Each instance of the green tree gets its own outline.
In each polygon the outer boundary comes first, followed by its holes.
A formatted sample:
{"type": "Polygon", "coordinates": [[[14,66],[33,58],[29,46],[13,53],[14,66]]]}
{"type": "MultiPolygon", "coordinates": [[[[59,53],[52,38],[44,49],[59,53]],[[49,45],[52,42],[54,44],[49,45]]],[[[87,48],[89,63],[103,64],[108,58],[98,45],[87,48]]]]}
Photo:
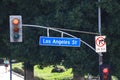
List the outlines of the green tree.
{"type": "MultiPolygon", "coordinates": [[[[85,0],[34,0],[36,1],[32,0],[31,1],[27,0],[18,0],[20,1],[14,0],[1,0],[0,3],[0,13],[1,11],[0,18],[0,47],[0,56],[6,56],[10,54],[8,53],[11,53],[13,58],[17,59],[17,60],[25,62],[25,68],[29,70],[26,70],[31,73],[31,77],[26,79],[30,80],[30,78],[33,80],[33,67],[36,63],[40,65],[45,66],[53,64],[54,65],[59,64],[62,60],[63,62],[66,67],[71,67],[73,68],[73,72],[75,76],[83,77],[85,73],[91,73],[97,75],[98,73],[98,54],[97,54],[93,51],[83,44],[82,43],[80,48],[74,48],[52,47],[39,46],[38,41],[39,43],[39,36],[46,36],[46,30],[36,28],[24,27],[23,28],[23,42],[21,43],[10,43],[9,40],[9,15],[17,14],[22,15],[24,24],[37,24],[43,26],[48,26],[55,27],[72,29],[86,31],[94,32],[98,32],[98,16],[97,9],[98,5],[102,5],[101,6],[102,15],[101,13],[102,20],[102,34],[107,36],[106,43],[107,41],[107,53],[104,54],[103,59],[105,64],[110,64],[111,66],[112,74],[117,76],[118,78],[120,74],[119,67],[120,69],[118,62],[119,64],[120,59],[119,58],[120,55],[118,54],[120,51],[119,47],[120,43],[119,37],[120,35],[119,31],[120,31],[119,27],[120,25],[119,18],[120,20],[119,12],[120,14],[120,8],[119,4],[120,4],[119,0],[114,1],[112,0],[103,0],[98,4],[97,0],[91,0],[93,1],[85,0]],[[30,69],[27,67],[31,65],[30,69]],[[4,53],[6,54],[1,54],[4,53]],[[80,75],[75,75],[78,74],[80,75]]],[[[95,35],[81,34],[79,33],[67,32],[74,35],[80,38],[88,43],[94,47],[94,39],[95,35]]],[[[55,33],[57,32],[50,31],[50,36],[60,36],[60,33],[55,33]]],[[[69,36],[65,35],[63,36],[67,37],[69,36]]]]}

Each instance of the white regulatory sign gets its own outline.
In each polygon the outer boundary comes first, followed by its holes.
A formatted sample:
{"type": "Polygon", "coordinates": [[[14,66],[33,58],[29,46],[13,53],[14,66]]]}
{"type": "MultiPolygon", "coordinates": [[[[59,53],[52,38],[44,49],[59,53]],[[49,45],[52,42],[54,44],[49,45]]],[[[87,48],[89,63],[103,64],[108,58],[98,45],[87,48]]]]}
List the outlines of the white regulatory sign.
{"type": "Polygon", "coordinates": [[[95,38],[95,42],[96,52],[106,52],[106,44],[105,40],[106,36],[96,36],[95,38]]]}

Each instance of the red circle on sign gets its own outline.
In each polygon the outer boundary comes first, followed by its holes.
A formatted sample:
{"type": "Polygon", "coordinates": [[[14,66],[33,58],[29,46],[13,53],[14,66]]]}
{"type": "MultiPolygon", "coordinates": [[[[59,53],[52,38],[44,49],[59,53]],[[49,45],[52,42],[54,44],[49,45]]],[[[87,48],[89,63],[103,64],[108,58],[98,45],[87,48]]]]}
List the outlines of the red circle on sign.
{"type": "Polygon", "coordinates": [[[103,47],[105,44],[104,39],[106,39],[101,36],[97,38],[96,41],[96,45],[99,47],[103,47]]]}

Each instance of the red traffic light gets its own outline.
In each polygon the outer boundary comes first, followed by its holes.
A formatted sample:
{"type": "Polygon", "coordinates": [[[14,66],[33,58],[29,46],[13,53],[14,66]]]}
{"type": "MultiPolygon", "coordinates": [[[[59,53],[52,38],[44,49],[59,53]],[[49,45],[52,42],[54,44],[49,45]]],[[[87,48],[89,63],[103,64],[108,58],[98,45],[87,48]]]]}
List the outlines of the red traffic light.
{"type": "Polygon", "coordinates": [[[107,74],[109,71],[109,69],[108,68],[104,68],[103,71],[103,73],[107,74]]]}
{"type": "Polygon", "coordinates": [[[14,25],[18,25],[19,23],[19,19],[18,18],[14,18],[12,21],[12,22],[14,25]]]}
{"type": "Polygon", "coordinates": [[[100,80],[111,80],[110,67],[110,65],[109,65],[103,64],[105,65],[101,65],[100,68],[100,80]]]}

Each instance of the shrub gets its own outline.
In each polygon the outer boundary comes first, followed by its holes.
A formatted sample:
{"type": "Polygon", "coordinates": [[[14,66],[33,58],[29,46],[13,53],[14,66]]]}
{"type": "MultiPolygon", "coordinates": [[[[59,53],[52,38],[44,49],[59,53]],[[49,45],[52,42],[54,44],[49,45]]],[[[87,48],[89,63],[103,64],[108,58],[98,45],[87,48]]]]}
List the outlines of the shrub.
{"type": "Polygon", "coordinates": [[[63,80],[72,80],[72,77],[70,77],[62,79],[63,80]]]}
{"type": "Polygon", "coordinates": [[[23,70],[16,67],[12,70],[15,72],[21,75],[24,75],[24,71],[23,70]]]}
{"type": "Polygon", "coordinates": [[[53,73],[54,72],[59,72],[57,73],[65,72],[67,70],[62,66],[55,66],[52,70],[51,72],[53,73]]]}
{"type": "Polygon", "coordinates": [[[34,78],[34,80],[45,80],[45,79],[37,77],[36,75],[34,78]]]}

